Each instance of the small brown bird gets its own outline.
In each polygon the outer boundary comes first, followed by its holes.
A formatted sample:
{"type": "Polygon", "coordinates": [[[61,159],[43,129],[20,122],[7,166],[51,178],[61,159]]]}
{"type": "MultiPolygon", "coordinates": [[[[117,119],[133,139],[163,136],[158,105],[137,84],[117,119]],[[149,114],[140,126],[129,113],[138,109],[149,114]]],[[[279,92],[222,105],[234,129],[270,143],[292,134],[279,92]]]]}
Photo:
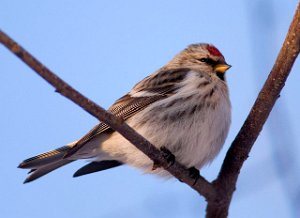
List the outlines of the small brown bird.
{"type": "MultiPolygon", "coordinates": [[[[200,168],[211,161],[219,152],[227,136],[231,120],[231,109],[225,77],[225,73],[230,67],[219,50],[211,44],[200,43],[191,45],[177,55],[167,64],[135,85],[130,92],[118,100],[109,108],[110,112],[124,119],[133,128],[158,148],[164,147],[175,155],[176,160],[187,167],[193,167],[200,168]]],[[[91,162],[77,171],[73,176],[79,176],[126,164],[139,168],[148,173],[155,173],[168,177],[168,172],[161,168],[153,169],[153,162],[144,154],[117,132],[104,123],[101,122],[79,140],[54,150],[36,156],[23,161],[18,167],[31,169],[30,174],[24,183],[32,181],[62,166],[79,159],[90,159],[91,162]]]]}

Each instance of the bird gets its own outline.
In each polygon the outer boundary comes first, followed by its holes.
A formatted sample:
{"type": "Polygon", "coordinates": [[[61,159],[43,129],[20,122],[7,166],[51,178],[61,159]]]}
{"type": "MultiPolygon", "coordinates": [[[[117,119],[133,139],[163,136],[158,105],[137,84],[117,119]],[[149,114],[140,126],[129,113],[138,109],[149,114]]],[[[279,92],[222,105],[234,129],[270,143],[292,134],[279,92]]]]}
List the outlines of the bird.
{"type": "MultiPolygon", "coordinates": [[[[177,161],[187,168],[201,169],[205,165],[209,164],[218,154],[226,140],[231,122],[231,106],[225,72],[232,66],[227,64],[223,55],[212,43],[196,43],[188,46],[162,67],[139,82],[126,94],[109,107],[108,111],[118,117],[123,119],[126,123],[159,149],[165,149],[171,153],[177,161]]],[[[87,164],[75,172],[74,177],[81,176],[120,166],[124,164],[137,168],[146,173],[155,174],[166,178],[172,176],[166,170],[160,167],[153,167],[154,162],[120,134],[112,129],[106,123],[100,122],[80,139],[61,147],[24,160],[18,167],[24,169],[30,169],[29,174],[24,183],[33,181],[58,168],[77,160],[84,159],[90,160],[87,164]]]]}

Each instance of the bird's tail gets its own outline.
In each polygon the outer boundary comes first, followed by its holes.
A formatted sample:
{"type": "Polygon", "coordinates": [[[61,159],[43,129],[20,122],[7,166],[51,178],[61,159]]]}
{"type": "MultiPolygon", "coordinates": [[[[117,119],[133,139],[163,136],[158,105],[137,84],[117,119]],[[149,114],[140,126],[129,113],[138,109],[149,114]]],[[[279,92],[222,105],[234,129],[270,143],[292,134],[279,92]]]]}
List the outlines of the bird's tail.
{"type": "Polygon", "coordinates": [[[69,163],[75,160],[64,159],[63,156],[73,147],[76,142],[74,142],[62,147],[43,153],[25,160],[17,167],[24,169],[30,169],[29,174],[29,175],[23,183],[27,183],[37,179],[47,174],[52,171],[69,163]]]}

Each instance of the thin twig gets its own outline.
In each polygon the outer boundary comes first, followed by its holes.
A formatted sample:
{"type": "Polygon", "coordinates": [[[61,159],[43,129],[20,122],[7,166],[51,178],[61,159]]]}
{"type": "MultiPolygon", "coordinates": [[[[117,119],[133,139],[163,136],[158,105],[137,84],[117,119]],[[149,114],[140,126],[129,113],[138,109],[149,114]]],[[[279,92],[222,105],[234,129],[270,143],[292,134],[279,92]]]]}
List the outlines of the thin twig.
{"type": "Polygon", "coordinates": [[[193,185],[194,180],[189,177],[189,171],[183,166],[177,162],[168,168],[168,164],[161,152],[124,122],[103,109],[90,100],[86,98],[67,84],[54,74],[4,33],[0,30],[0,42],[16,55],[30,67],[51,84],[55,87],[57,91],[71,100],[83,108],[89,113],[103,122],[106,123],[121,134],[151,159],[161,164],[164,168],[181,181],[186,183],[205,197],[208,202],[207,209],[207,217],[227,217],[230,204],[240,170],[250,151],[269,114],[273,107],[287,78],[300,49],[300,7],[299,4],[297,10],[285,41],[273,68],[251,111],[239,133],[233,142],[226,156],[218,177],[212,184],[200,176],[197,183],[193,185]]]}
{"type": "Polygon", "coordinates": [[[81,107],[99,120],[107,124],[113,129],[117,131],[128,140],[144,153],[151,159],[163,167],[175,177],[181,181],[187,184],[201,194],[207,199],[213,199],[215,193],[211,184],[204,178],[201,175],[194,186],[194,179],[189,176],[189,171],[182,165],[176,161],[172,166],[168,166],[169,164],[162,154],[158,149],[119,118],[108,112],[98,105],[84,96],[61,79],[41,63],[23,48],[1,30],[0,31],[0,42],[43,78],[54,87],[55,87],[56,91],[69,99],[81,107]]]}
{"type": "Polygon", "coordinates": [[[244,124],[236,137],[227,153],[219,174],[217,178],[213,183],[218,193],[217,194],[218,198],[214,201],[208,202],[207,209],[207,218],[216,217],[227,217],[228,213],[228,210],[232,196],[235,189],[238,176],[241,168],[244,162],[247,158],[251,149],[271,111],[276,101],[279,97],[282,89],[294,63],[300,51],[300,5],[299,3],[285,40],[273,67],[248,116],[244,124]]]}

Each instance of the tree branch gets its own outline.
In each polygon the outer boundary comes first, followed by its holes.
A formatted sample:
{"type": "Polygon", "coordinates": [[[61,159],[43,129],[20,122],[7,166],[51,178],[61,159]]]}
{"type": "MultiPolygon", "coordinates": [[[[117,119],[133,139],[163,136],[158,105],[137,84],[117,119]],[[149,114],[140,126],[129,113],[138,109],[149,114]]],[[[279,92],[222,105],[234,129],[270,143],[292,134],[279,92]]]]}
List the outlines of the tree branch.
{"type": "Polygon", "coordinates": [[[23,48],[1,30],[0,31],[0,42],[18,57],[39,75],[54,87],[59,93],[72,101],[81,107],[94,117],[110,126],[113,129],[119,133],[133,144],[150,158],[161,166],[179,180],[187,184],[201,194],[207,199],[213,199],[215,194],[213,187],[206,179],[200,176],[195,185],[194,182],[196,181],[189,176],[189,171],[182,165],[176,161],[172,166],[167,166],[169,165],[162,153],[158,149],[119,118],[108,112],[98,105],[84,96],[61,79],[41,63],[23,48]]]}
{"type": "Polygon", "coordinates": [[[294,63],[300,51],[300,5],[299,3],[285,40],[273,67],[249,114],[241,129],[236,137],[227,153],[219,174],[217,178],[213,183],[213,184],[217,191],[218,200],[213,201],[209,201],[207,207],[207,217],[227,217],[228,210],[233,193],[235,189],[237,180],[240,170],[260,132],[270,113],[276,101],[279,97],[282,89],[294,63]]]}
{"type": "Polygon", "coordinates": [[[184,166],[177,162],[169,167],[167,161],[159,150],[119,118],[116,117],[85,97],[66,83],[44,66],[36,59],[3,32],[0,29],[0,42],[53,86],[55,87],[57,92],[68,98],[92,115],[112,128],[117,131],[154,161],[158,163],[174,176],[194,189],[204,196],[208,202],[207,209],[207,218],[218,217],[227,217],[230,204],[240,170],[271,111],[283,87],[291,69],[300,51],[300,4],[299,4],[287,36],[272,70],[246,120],[227,153],[219,174],[216,180],[211,183],[201,176],[195,185],[194,180],[190,178],[189,172],[184,166]]]}

